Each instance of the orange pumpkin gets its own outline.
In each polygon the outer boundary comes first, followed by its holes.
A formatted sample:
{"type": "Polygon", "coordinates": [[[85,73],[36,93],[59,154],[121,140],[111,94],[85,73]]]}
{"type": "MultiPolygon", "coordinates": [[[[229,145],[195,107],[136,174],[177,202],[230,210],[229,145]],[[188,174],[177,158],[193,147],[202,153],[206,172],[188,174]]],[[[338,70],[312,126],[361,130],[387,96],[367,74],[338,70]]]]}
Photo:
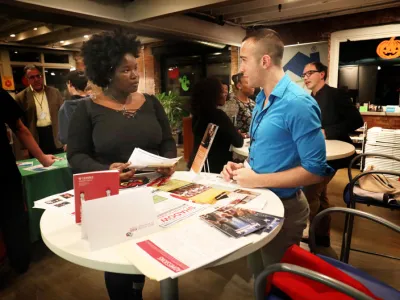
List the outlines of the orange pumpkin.
{"type": "Polygon", "coordinates": [[[389,40],[385,40],[381,42],[378,46],[376,50],[378,56],[384,59],[392,59],[400,57],[400,40],[395,40],[395,37],[393,37],[389,40]]]}

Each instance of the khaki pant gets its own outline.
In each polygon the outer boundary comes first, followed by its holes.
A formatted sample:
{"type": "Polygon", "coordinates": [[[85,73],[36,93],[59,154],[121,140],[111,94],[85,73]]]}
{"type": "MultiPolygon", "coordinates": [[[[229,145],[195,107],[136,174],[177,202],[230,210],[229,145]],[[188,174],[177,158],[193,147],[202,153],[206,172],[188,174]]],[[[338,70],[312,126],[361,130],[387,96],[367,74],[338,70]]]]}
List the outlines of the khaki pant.
{"type": "MultiPolygon", "coordinates": [[[[310,211],[309,219],[311,224],[315,216],[320,212],[330,207],[329,201],[327,195],[327,184],[331,181],[335,174],[333,176],[327,177],[320,183],[304,187],[304,193],[307,199],[309,205],[310,211]]],[[[326,215],[320,222],[316,230],[316,237],[329,237],[330,229],[331,217],[326,215]]]]}
{"type": "Polygon", "coordinates": [[[309,215],[309,206],[303,192],[299,191],[295,197],[293,198],[282,200],[284,207],[284,221],[283,226],[275,238],[269,243],[258,251],[248,256],[248,265],[254,275],[256,276],[266,267],[272,264],[280,262],[286,250],[294,244],[299,245],[302,237],[303,231],[306,228],[309,215]]]}

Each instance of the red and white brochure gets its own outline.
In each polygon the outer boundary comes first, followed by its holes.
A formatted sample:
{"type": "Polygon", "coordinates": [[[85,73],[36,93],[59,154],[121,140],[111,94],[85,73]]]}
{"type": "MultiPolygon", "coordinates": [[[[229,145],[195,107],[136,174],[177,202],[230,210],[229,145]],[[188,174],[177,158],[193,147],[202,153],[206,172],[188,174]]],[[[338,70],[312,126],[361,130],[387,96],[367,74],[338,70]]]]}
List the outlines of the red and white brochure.
{"type": "Polygon", "coordinates": [[[98,171],[85,173],[75,174],[73,176],[74,193],[75,201],[75,219],[76,223],[81,223],[81,211],[82,201],[86,201],[113,195],[119,194],[119,189],[120,181],[119,172],[116,170],[110,170],[108,171],[98,171]]]}

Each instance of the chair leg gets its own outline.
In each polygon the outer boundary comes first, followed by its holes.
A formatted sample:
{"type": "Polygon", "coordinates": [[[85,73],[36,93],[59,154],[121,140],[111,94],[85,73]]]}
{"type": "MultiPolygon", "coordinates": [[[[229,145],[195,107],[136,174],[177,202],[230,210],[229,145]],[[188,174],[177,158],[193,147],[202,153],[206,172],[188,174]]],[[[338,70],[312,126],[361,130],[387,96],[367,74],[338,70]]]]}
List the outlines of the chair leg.
{"type": "Polygon", "coordinates": [[[343,228],[342,242],[340,256],[340,261],[344,262],[344,257],[346,249],[345,247],[346,247],[347,238],[349,222],[349,214],[346,214],[345,217],[344,230],[343,228]]]}
{"type": "MultiPolygon", "coordinates": [[[[344,255],[343,260],[346,264],[348,264],[351,246],[352,236],[353,227],[354,223],[354,215],[350,215],[349,217],[349,221],[346,239],[345,247],[345,251],[344,255]]],[[[350,208],[355,209],[355,203],[350,203],[350,208]]]]}

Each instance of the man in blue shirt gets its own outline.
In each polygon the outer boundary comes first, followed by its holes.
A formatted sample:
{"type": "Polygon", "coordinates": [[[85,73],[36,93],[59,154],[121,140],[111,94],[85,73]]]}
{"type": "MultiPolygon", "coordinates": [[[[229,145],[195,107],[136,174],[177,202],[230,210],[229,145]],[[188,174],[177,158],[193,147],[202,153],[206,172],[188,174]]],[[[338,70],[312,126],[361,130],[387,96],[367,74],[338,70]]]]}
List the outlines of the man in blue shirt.
{"type": "MultiPolygon", "coordinates": [[[[285,220],[282,228],[278,235],[267,245],[261,251],[264,266],[274,263],[279,262],[287,248],[294,244],[299,244],[303,231],[306,226],[309,213],[309,209],[307,201],[301,190],[302,187],[320,182],[334,171],[326,164],[326,153],[324,137],[321,131],[320,111],[315,100],[302,89],[291,81],[282,69],[282,61],[284,46],[279,36],[275,31],[266,29],[249,32],[243,41],[240,55],[242,60],[240,70],[248,80],[249,86],[254,87],[261,86],[262,90],[256,98],[256,106],[253,112],[252,123],[250,128],[251,142],[248,161],[249,167],[231,162],[226,165],[221,173],[226,180],[234,179],[241,187],[256,188],[269,188],[282,200],[285,210],[285,220]]],[[[256,269],[260,262],[249,263],[255,274],[261,271],[256,269]]]]}

